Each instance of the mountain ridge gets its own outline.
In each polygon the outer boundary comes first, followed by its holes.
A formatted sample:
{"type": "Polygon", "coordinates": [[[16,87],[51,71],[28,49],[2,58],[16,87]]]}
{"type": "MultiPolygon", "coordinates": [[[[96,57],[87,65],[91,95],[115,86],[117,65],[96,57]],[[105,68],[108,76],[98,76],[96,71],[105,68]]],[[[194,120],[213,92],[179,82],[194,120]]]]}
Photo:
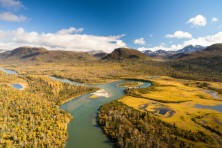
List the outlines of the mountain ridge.
{"type": "Polygon", "coordinates": [[[40,47],[35,47],[23,46],[25,47],[20,47],[10,51],[5,52],[0,54],[0,58],[3,59],[18,60],[27,61],[31,60],[36,61],[65,61],[82,60],[95,60],[95,57],[87,53],[81,52],[70,51],[52,50],[48,50],[44,48],[40,47]]]}

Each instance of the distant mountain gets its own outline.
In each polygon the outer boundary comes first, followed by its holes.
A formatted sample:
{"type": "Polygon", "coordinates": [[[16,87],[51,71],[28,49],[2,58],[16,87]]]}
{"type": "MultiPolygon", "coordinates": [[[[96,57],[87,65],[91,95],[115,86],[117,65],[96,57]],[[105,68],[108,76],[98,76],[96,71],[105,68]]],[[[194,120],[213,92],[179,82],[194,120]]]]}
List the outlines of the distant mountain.
{"type": "Polygon", "coordinates": [[[137,50],[126,48],[118,48],[114,50],[114,51],[103,58],[101,59],[116,60],[131,59],[138,59],[143,60],[148,59],[148,56],[141,52],[137,50]]]}
{"type": "Polygon", "coordinates": [[[6,52],[6,50],[2,49],[0,49],[0,53],[6,52]]]}
{"type": "Polygon", "coordinates": [[[154,51],[149,50],[145,50],[141,52],[149,56],[154,53],[152,52],[154,51]]]}
{"type": "Polygon", "coordinates": [[[200,51],[195,52],[179,57],[178,60],[189,60],[201,58],[209,58],[218,57],[222,57],[222,45],[221,43],[219,44],[215,44],[208,47],[200,51]]]}
{"type": "Polygon", "coordinates": [[[182,56],[184,56],[190,53],[193,53],[194,52],[203,50],[205,47],[199,45],[193,46],[194,45],[190,45],[188,46],[187,46],[182,49],[175,51],[166,51],[161,49],[156,51],[145,50],[143,53],[151,57],[158,58],[169,59],[174,60],[172,59],[176,59],[182,56]]]}
{"type": "Polygon", "coordinates": [[[154,51],[148,50],[144,50],[146,51],[142,52],[148,56],[153,57],[160,57],[164,58],[168,56],[177,53],[173,51],[167,51],[160,49],[158,50],[154,51]]]}
{"type": "Polygon", "coordinates": [[[189,53],[203,50],[205,47],[198,45],[192,46],[194,45],[190,45],[188,46],[187,46],[182,49],[175,51],[178,53],[189,53]]]}
{"type": "Polygon", "coordinates": [[[95,57],[100,59],[103,58],[108,55],[107,53],[101,50],[95,50],[87,52],[89,54],[94,56],[95,57]]]}
{"type": "Polygon", "coordinates": [[[66,61],[83,60],[93,60],[96,58],[91,55],[87,53],[82,52],[66,51],[60,51],[48,50],[44,48],[30,47],[20,47],[6,53],[2,53],[0,57],[4,59],[19,60],[25,60],[44,61],[49,61],[47,62],[54,61],[66,61]]]}

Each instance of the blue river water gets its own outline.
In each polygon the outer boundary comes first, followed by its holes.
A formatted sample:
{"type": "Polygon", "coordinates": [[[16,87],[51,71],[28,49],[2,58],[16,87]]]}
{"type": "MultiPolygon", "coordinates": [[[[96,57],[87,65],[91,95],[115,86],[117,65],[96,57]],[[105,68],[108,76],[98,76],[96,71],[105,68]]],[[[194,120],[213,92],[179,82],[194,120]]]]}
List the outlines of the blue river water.
{"type": "MultiPolygon", "coordinates": [[[[61,109],[65,110],[74,116],[74,119],[69,123],[68,127],[68,131],[69,137],[67,141],[66,147],[69,148],[105,148],[112,147],[113,143],[109,140],[100,127],[97,122],[97,113],[99,108],[104,104],[108,103],[121,97],[124,95],[124,89],[126,88],[118,87],[119,83],[120,84],[131,80],[122,80],[114,82],[105,84],[92,84],[88,86],[92,86],[97,87],[102,89],[109,94],[111,95],[108,97],[101,96],[97,98],[91,98],[89,97],[93,94],[87,94],[76,98],[66,103],[61,106],[61,109]]],[[[70,81],[70,80],[51,77],[54,79],[64,82],[74,84],[83,85],[83,84],[70,81]]],[[[147,82],[143,82],[143,83],[140,87],[142,88],[149,87],[151,84],[147,82]]]]}

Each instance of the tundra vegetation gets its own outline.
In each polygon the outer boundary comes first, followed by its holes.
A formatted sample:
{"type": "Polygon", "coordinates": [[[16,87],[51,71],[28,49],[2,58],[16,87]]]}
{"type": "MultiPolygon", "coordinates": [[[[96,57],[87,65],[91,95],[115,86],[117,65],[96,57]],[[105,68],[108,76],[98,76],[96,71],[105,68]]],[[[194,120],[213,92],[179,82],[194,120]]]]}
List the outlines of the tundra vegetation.
{"type": "Polygon", "coordinates": [[[207,67],[193,64],[182,61],[156,62],[158,61],[146,60],[143,61],[129,60],[113,61],[105,60],[93,60],[89,61],[64,62],[49,62],[33,61],[29,61],[29,63],[23,61],[13,62],[1,62],[0,60],[0,65],[6,68],[15,70],[21,74],[30,75],[54,75],[60,77],[67,78],[78,82],[91,83],[100,83],[107,82],[120,79],[123,77],[154,76],[167,76],[184,79],[191,80],[214,81],[218,82],[222,82],[222,76],[221,78],[222,70],[219,68],[221,67],[219,63],[209,68],[207,67]]]}
{"type": "Polygon", "coordinates": [[[105,133],[110,136],[117,145],[121,147],[129,146],[134,147],[195,147],[199,146],[207,147],[211,146],[216,147],[220,147],[220,143],[222,142],[222,138],[221,129],[222,125],[221,121],[222,115],[220,112],[214,110],[195,108],[195,104],[208,105],[215,105],[222,104],[222,96],[218,93],[218,97],[216,98],[212,95],[207,93],[207,89],[201,85],[207,85],[207,88],[215,88],[212,90],[217,90],[222,88],[222,84],[217,82],[208,82],[178,79],[167,77],[156,77],[154,78],[144,78],[144,80],[151,81],[152,86],[147,88],[126,89],[126,96],[118,100],[101,107],[99,113],[98,120],[105,133]]]}

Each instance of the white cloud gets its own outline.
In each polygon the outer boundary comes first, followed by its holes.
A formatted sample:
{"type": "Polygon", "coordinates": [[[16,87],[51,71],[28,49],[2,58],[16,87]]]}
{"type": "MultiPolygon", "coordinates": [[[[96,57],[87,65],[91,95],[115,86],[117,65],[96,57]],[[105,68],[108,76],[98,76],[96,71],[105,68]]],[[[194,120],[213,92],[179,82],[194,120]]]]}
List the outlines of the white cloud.
{"type": "Polygon", "coordinates": [[[4,12],[0,13],[0,20],[4,21],[15,22],[23,22],[27,20],[27,18],[25,16],[21,15],[16,15],[10,12],[4,12]]]}
{"type": "Polygon", "coordinates": [[[77,29],[74,27],[69,27],[71,28],[65,29],[60,30],[56,33],[61,34],[66,34],[79,33],[83,32],[84,29],[82,28],[77,29]]]}
{"type": "Polygon", "coordinates": [[[218,18],[214,17],[211,19],[211,22],[218,22],[219,21],[218,18]]]}
{"type": "Polygon", "coordinates": [[[192,27],[201,27],[206,26],[207,22],[207,20],[204,16],[200,15],[198,15],[194,17],[189,19],[187,22],[187,23],[192,24],[192,27]]]}
{"type": "Polygon", "coordinates": [[[145,45],[146,42],[145,42],[144,38],[138,38],[140,39],[135,39],[134,42],[134,44],[143,45],[145,45]]]}
{"type": "Polygon", "coordinates": [[[192,38],[192,34],[191,34],[187,32],[179,31],[177,31],[173,34],[168,34],[164,37],[169,38],[176,38],[180,39],[187,38],[192,38]]]}
{"type": "Polygon", "coordinates": [[[10,8],[14,9],[23,8],[24,7],[21,1],[19,0],[0,0],[0,7],[6,8],[10,8]]]}
{"type": "Polygon", "coordinates": [[[150,48],[144,47],[140,47],[136,49],[142,52],[146,50],[150,50],[150,48]]]}
{"type": "Polygon", "coordinates": [[[209,35],[204,37],[193,38],[181,44],[174,44],[170,46],[169,46],[162,44],[159,45],[154,47],[148,48],[144,47],[137,49],[141,51],[142,50],[150,50],[155,51],[161,49],[169,51],[182,49],[183,48],[189,45],[194,45],[209,46],[213,44],[220,43],[222,43],[222,31],[220,32],[219,32],[213,35],[209,35]]]}
{"type": "Polygon", "coordinates": [[[44,47],[50,50],[59,50],[80,51],[101,50],[105,51],[106,52],[110,52],[115,49],[121,47],[126,47],[126,45],[121,39],[121,37],[125,35],[109,36],[99,36],[83,34],[72,34],[74,33],[78,30],[77,32],[79,32],[83,29],[76,29],[72,28],[66,29],[64,29],[60,30],[55,33],[48,33],[28,32],[26,31],[22,28],[18,28],[17,30],[13,30],[9,31],[0,30],[0,49],[13,49],[22,46],[29,46],[44,47]]]}

